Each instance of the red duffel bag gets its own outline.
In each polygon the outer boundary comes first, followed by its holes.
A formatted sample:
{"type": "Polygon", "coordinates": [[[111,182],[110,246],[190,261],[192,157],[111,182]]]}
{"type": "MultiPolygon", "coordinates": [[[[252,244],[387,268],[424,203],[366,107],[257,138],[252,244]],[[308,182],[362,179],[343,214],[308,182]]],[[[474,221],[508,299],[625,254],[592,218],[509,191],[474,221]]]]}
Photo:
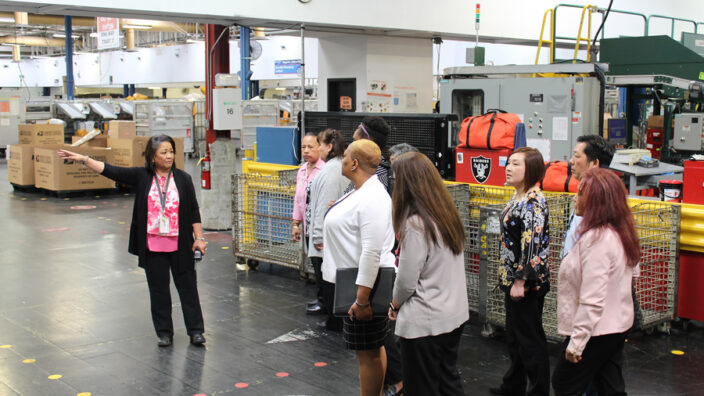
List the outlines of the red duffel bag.
{"type": "Polygon", "coordinates": [[[508,113],[502,110],[491,109],[486,113],[479,116],[468,117],[463,120],[460,130],[458,147],[463,147],[481,149],[514,149],[514,138],[516,125],[521,122],[519,117],[516,114],[508,113]]]}
{"type": "Polygon", "coordinates": [[[546,164],[545,174],[543,179],[541,182],[541,189],[545,191],[564,192],[568,192],[577,193],[579,181],[572,175],[571,164],[567,161],[554,161],[546,164]]]}

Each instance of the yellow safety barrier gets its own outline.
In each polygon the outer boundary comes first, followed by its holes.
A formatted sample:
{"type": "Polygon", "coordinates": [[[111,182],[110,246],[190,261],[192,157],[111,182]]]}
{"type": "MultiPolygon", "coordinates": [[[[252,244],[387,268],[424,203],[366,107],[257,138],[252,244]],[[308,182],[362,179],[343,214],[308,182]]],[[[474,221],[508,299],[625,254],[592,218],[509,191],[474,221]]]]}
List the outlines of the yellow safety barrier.
{"type": "Polygon", "coordinates": [[[255,173],[259,173],[265,176],[269,176],[279,171],[297,169],[301,166],[284,165],[280,164],[268,163],[252,161],[242,161],[242,174],[255,173]]]}

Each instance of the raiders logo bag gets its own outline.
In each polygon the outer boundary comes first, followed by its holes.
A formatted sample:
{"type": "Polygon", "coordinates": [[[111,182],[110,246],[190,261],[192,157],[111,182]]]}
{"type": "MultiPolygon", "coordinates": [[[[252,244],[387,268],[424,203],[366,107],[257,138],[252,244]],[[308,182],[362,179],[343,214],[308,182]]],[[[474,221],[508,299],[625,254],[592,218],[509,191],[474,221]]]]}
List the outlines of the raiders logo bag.
{"type": "Polygon", "coordinates": [[[508,113],[502,110],[491,109],[486,113],[479,116],[468,117],[464,119],[460,127],[458,147],[462,147],[484,149],[510,149],[514,148],[514,138],[516,125],[521,122],[519,117],[516,114],[508,113]]]}
{"type": "Polygon", "coordinates": [[[546,164],[545,175],[541,183],[541,189],[545,191],[564,192],[569,192],[576,193],[578,187],[579,181],[573,177],[571,166],[568,161],[553,161],[546,164]]]}

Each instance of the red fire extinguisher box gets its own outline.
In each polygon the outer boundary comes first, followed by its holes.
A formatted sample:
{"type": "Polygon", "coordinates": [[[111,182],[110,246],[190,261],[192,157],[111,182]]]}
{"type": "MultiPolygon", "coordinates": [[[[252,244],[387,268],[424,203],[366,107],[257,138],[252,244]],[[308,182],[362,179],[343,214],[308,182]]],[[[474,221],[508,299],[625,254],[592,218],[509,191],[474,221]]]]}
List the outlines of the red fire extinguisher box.
{"type": "Polygon", "coordinates": [[[513,150],[509,149],[492,150],[486,149],[460,148],[459,146],[456,150],[456,168],[455,181],[462,182],[488,185],[503,186],[505,183],[505,168],[508,157],[513,150]]]}
{"type": "Polygon", "coordinates": [[[680,258],[678,285],[678,303],[677,316],[681,318],[685,318],[704,322],[704,288],[700,286],[704,279],[704,254],[700,253],[680,251],[679,260],[680,258]]]}
{"type": "Polygon", "coordinates": [[[684,180],[682,202],[693,204],[704,204],[704,161],[684,161],[684,171],[683,178],[684,180]]]}

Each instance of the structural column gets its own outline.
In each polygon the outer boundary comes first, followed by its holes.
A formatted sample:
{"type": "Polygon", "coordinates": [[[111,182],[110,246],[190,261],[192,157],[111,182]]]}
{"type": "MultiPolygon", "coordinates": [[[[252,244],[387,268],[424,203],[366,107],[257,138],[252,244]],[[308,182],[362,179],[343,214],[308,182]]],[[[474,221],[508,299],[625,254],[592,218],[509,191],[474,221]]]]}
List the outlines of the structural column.
{"type": "Polygon", "coordinates": [[[66,53],[65,57],[66,69],[66,99],[70,100],[74,100],[74,87],[73,64],[72,32],[72,16],[65,16],[65,43],[66,53]]]}
{"type": "Polygon", "coordinates": [[[213,128],[213,110],[212,91],[215,84],[215,75],[219,73],[229,73],[230,69],[229,60],[229,29],[227,26],[208,24],[205,29],[206,71],[206,117],[207,117],[206,142],[207,146],[215,141],[217,136],[224,136],[229,137],[229,131],[215,131],[213,128]]]}

